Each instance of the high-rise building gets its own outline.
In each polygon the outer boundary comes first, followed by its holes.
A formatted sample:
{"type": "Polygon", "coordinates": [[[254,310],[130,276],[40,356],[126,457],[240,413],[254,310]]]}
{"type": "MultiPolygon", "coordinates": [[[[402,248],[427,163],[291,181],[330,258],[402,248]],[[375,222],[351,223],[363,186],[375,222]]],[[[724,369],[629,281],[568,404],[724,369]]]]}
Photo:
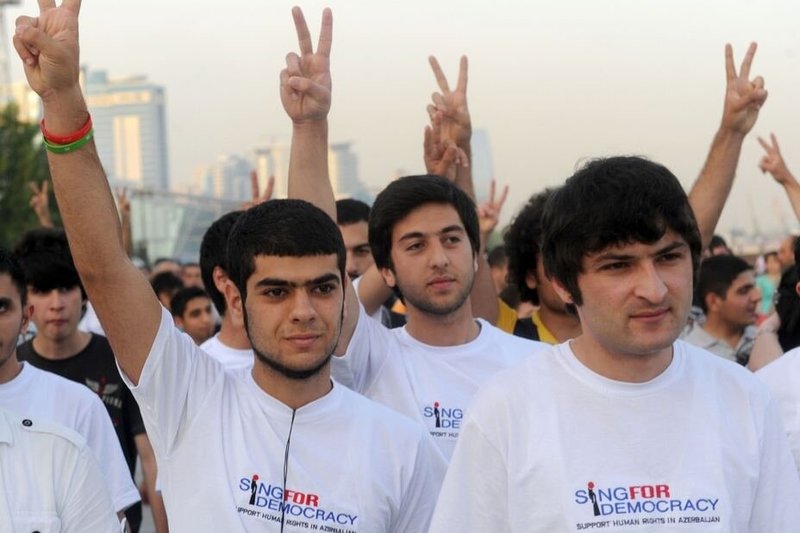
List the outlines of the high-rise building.
{"type": "Polygon", "coordinates": [[[116,182],[121,182],[133,187],[151,190],[164,191],[169,189],[165,92],[163,87],[151,83],[143,76],[115,79],[109,78],[106,71],[84,71],[85,92],[94,127],[96,144],[99,156],[109,178],[116,182]]]}
{"type": "MultiPolygon", "coordinates": [[[[371,197],[368,191],[358,178],[358,157],[352,150],[352,143],[348,142],[332,143],[328,151],[328,162],[330,179],[336,198],[352,197],[368,201],[371,197]]],[[[290,155],[290,148],[286,144],[275,143],[255,149],[256,167],[262,191],[268,176],[275,176],[275,184],[273,192],[273,198],[283,198],[287,196],[286,188],[290,155]]]]}
{"type": "Polygon", "coordinates": [[[210,196],[217,199],[238,202],[245,202],[251,198],[251,191],[250,174],[252,167],[248,160],[238,155],[221,155],[216,163],[208,169],[205,179],[206,183],[205,192],[210,196]]]}

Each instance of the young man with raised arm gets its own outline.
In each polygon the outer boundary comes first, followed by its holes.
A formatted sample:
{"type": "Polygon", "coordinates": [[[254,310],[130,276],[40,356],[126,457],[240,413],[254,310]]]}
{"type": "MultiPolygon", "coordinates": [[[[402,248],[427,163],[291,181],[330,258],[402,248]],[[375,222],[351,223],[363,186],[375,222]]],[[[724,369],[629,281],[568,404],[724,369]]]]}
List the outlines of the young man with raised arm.
{"type": "Polygon", "coordinates": [[[545,268],[561,298],[576,307],[583,333],[568,343],[554,346],[499,375],[478,394],[467,417],[441,493],[431,532],[568,532],[599,529],[616,532],[794,531],[800,522],[800,485],[775,406],[767,391],[747,370],[677,339],[686,322],[701,252],[701,239],[691,207],[678,180],[663,166],[637,157],[617,157],[589,162],[555,192],[544,209],[542,251],[545,268]]]}
{"type": "MultiPolygon", "coordinates": [[[[304,201],[270,201],[244,212],[229,238],[230,282],[226,288],[240,307],[256,359],[251,374],[229,373],[177,329],[121,246],[113,200],[93,143],[87,110],[78,83],[78,15],[81,0],[64,0],[59,8],[50,0],[41,0],[39,18],[20,17],[14,41],[31,87],[42,96],[48,156],[57,199],[77,268],[140,407],[158,460],[160,483],[171,526],[177,531],[296,531],[319,530],[392,532],[426,531],[446,463],[428,435],[415,423],[330,381],[329,361],[340,334],[345,303],[345,251],[337,226],[325,213],[304,201]]],[[[331,14],[324,12],[321,41],[330,37],[331,14]]]]}
{"type": "MultiPolygon", "coordinates": [[[[423,423],[443,452],[449,457],[459,434],[465,410],[478,387],[493,373],[525,358],[544,345],[508,335],[483,320],[473,318],[469,297],[476,277],[479,244],[477,208],[467,194],[444,178],[437,176],[408,176],[391,183],[376,199],[370,215],[369,239],[375,262],[387,284],[402,294],[407,308],[407,326],[391,330],[366,315],[348,282],[344,325],[333,365],[334,378],[359,392],[423,423]]],[[[287,55],[287,68],[281,73],[281,95],[284,107],[293,124],[289,186],[289,197],[307,199],[324,210],[333,219],[336,215],[334,197],[327,169],[327,119],[331,98],[331,81],[328,60],[331,35],[326,35],[316,53],[312,48],[307,26],[298,7],[293,11],[300,41],[300,54],[287,55]]],[[[463,61],[458,91],[466,90],[466,61],[463,61]]]]}

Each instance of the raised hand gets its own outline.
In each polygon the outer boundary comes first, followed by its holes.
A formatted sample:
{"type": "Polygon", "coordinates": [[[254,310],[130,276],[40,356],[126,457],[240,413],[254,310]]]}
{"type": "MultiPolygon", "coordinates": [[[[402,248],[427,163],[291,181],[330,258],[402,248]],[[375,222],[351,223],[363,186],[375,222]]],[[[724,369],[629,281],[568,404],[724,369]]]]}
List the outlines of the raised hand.
{"type": "Polygon", "coordinates": [[[451,181],[455,180],[458,166],[468,165],[468,158],[464,151],[452,140],[443,140],[441,130],[441,117],[435,112],[430,126],[426,126],[424,134],[424,152],[423,156],[427,173],[445,177],[451,181]]]}
{"type": "Polygon", "coordinates": [[[509,187],[506,185],[498,198],[496,198],[496,182],[493,178],[490,185],[490,192],[488,200],[478,205],[479,232],[483,243],[499,223],[500,215],[508,193],[509,187]]]}
{"type": "Polygon", "coordinates": [[[435,57],[430,56],[429,61],[438,85],[441,92],[436,92],[432,94],[433,105],[428,105],[428,112],[433,123],[434,115],[438,112],[441,118],[441,137],[444,142],[451,141],[463,150],[468,151],[471,138],[471,122],[466,97],[468,74],[468,62],[466,56],[461,56],[458,80],[455,89],[451,90],[444,74],[438,62],[435,57]]]}
{"type": "Polygon", "coordinates": [[[269,177],[263,194],[260,193],[260,187],[258,181],[258,175],[256,171],[252,170],[250,175],[251,181],[251,190],[252,198],[248,201],[243,203],[242,208],[245,210],[265,202],[271,199],[273,194],[275,179],[274,175],[269,177]]]}
{"type": "Polygon", "coordinates": [[[63,0],[60,6],[56,7],[55,0],[39,0],[39,17],[21,16],[17,18],[13,42],[16,50],[23,62],[26,77],[32,89],[46,101],[53,94],[78,87],[79,65],[78,16],[82,0],[63,0]]]}
{"type": "Polygon", "coordinates": [[[45,180],[40,186],[35,182],[29,182],[28,185],[32,192],[31,200],[29,205],[34,211],[41,226],[47,228],[52,228],[54,225],[50,214],[49,205],[49,181],[45,180]]]}
{"type": "Polygon", "coordinates": [[[756,122],[760,108],[766,101],[768,94],[764,87],[764,80],[760,75],[750,81],[750,71],[757,45],[754,41],[749,47],[738,73],[735,68],[731,44],[726,44],[725,51],[726,77],[726,92],[722,122],[722,126],[742,135],[747,134],[756,122]]]}
{"type": "Polygon", "coordinates": [[[327,118],[331,103],[330,53],[332,40],[332,12],[326,8],[323,12],[320,34],[316,52],[314,52],[310,34],[301,9],[295,6],[292,11],[299,43],[300,55],[290,52],[286,57],[287,67],[280,72],[280,90],[281,100],[286,112],[294,123],[321,120],[327,118]]]}
{"type": "Polygon", "coordinates": [[[758,141],[764,149],[766,153],[759,162],[759,167],[763,173],[768,172],[779,184],[784,185],[791,181],[795,181],[785,162],[780,152],[780,149],[775,135],[771,133],[770,136],[771,140],[771,144],[766,142],[763,138],[758,137],[758,141]]]}

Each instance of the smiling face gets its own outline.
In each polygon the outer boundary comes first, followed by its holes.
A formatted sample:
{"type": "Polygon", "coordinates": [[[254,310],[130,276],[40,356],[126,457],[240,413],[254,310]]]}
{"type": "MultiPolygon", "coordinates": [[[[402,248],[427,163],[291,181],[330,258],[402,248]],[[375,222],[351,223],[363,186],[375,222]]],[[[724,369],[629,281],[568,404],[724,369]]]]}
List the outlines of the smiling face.
{"type": "Polygon", "coordinates": [[[338,340],[342,323],[343,301],[343,287],[336,254],[331,255],[294,257],[260,255],[255,257],[253,274],[246,281],[247,291],[244,304],[246,329],[257,359],[284,377],[296,380],[308,379],[318,374],[326,368],[338,340]]]}
{"type": "Polygon", "coordinates": [[[393,267],[381,269],[384,279],[390,287],[398,287],[410,312],[414,310],[433,316],[447,316],[461,309],[467,300],[473,285],[477,266],[475,255],[463,225],[456,210],[448,204],[423,204],[396,223],[392,232],[391,256],[393,267]]]}
{"type": "MultiPolygon", "coordinates": [[[[663,237],[653,244],[634,243],[608,247],[602,251],[583,257],[583,272],[577,277],[584,303],[577,307],[583,331],[582,342],[598,356],[618,360],[631,357],[670,356],[673,343],[686,323],[692,296],[692,262],[689,248],[685,240],[672,230],[667,230],[663,237]]],[[[573,301],[567,291],[556,282],[558,293],[567,301],[573,301]]]]}

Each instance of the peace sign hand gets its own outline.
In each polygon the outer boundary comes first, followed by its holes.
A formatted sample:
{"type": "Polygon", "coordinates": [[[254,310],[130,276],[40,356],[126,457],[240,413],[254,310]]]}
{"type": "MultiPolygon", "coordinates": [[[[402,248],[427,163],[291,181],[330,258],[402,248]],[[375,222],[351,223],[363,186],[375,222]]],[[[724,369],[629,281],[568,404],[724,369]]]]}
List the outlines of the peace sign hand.
{"type": "Polygon", "coordinates": [[[302,10],[295,6],[292,11],[300,48],[300,55],[293,52],[288,53],[286,57],[287,67],[280,72],[280,90],[281,100],[285,110],[294,123],[299,123],[326,119],[331,106],[331,95],[330,54],[332,39],[332,12],[327,7],[323,12],[320,34],[316,52],[314,52],[310,34],[302,10]]]}
{"type": "Polygon", "coordinates": [[[766,101],[768,94],[764,87],[764,79],[760,75],[750,80],[750,70],[757,46],[754,41],[749,47],[742,63],[738,75],[735,69],[731,44],[726,44],[725,51],[726,77],[726,92],[722,122],[722,126],[742,135],[746,135],[752,128],[756,121],[761,107],[766,101]]]}
{"type": "Polygon", "coordinates": [[[790,173],[780,152],[780,149],[775,135],[771,133],[770,136],[771,140],[771,144],[766,142],[763,138],[758,137],[758,141],[766,152],[759,163],[759,167],[763,173],[769,172],[774,179],[781,185],[785,185],[789,182],[794,181],[792,174],[790,173]]]}

